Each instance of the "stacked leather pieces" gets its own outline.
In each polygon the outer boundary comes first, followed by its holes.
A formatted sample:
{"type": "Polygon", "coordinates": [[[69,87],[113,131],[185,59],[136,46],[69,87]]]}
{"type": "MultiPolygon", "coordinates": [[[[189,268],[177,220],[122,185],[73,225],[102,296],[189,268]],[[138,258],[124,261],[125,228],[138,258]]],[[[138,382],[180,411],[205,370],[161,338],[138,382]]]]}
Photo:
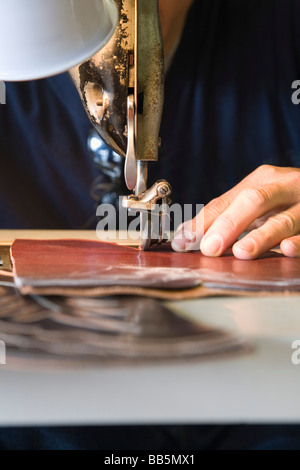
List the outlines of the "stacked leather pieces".
{"type": "Polygon", "coordinates": [[[300,294],[300,260],[285,258],[277,253],[268,253],[260,259],[249,262],[235,259],[230,251],[220,258],[207,258],[198,253],[174,253],[169,246],[154,249],[146,253],[133,248],[119,246],[114,244],[81,240],[16,240],[11,247],[11,257],[13,264],[13,274],[8,266],[1,273],[1,284],[5,286],[0,293],[0,338],[9,347],[8,363],[22,367],[27,360],[36,367],[38,363],[49,366],[99,363],[103,364],[188,359],[249,350],[245,339],[235,333],[220,330],[182,318],[154,299],[181,299],[214,295],[265,295],[265,291],[282,294],[283,292],[300,294]]]}
{"type": "Polygon", "coordinates": [[[14,288],[0,288],[0,339],[7,344],[7,367],[52,367],[93,364],[122,364],[168,360],[180,360],[205,357],[228,353],[240,353],[249,349],[244,338],[235,333],[224,331],[191,321],[181,317],[171,311],[154,299],[134,297],[118,297],[101,299],[82,297],[54,297],[50,299],[39,296],[21,296],[14,288]]]}

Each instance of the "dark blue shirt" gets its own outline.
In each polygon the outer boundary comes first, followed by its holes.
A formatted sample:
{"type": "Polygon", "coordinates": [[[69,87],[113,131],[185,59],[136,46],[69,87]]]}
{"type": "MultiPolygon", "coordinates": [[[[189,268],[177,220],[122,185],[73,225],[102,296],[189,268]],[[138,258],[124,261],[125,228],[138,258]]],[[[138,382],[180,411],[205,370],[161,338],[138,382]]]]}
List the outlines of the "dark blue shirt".
{"type": "MultiPolygon", "coordinates": [[[[291,102],[293,80],[300,79],[300,0],[195,0],[189,14],[180,44],[166,78],[165,105],[161,131],[162,143],[159,162],[150,165],[150,183],[159,178],[167,178],[173,186],[173,201],[180,203],[205,203],[229,189],[262,163],[300,167],[300,107],[291,102]]],[[[91,126],[69,75],[65,74],[40,81],[7,84],[7,104],[0,107],[0,228],[83,228],[95,224],[95,206],[89,190],[99,173],[88,156],[87,139],[91,126]]]]}

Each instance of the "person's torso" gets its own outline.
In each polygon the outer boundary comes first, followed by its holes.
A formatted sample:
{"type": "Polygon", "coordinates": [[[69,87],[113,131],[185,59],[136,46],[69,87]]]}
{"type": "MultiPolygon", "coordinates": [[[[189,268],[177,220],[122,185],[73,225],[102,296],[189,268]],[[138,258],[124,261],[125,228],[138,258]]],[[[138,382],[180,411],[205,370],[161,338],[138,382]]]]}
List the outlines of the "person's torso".
{"type": "MultiPolygon", "coordinates": [[[[195,0],[188,17],[182,39],[166,78],[164,112],[161,130],[162,144],[158,163],[150,163],[150,184],[161,177],[167,179],[173,187],[173,203],[205,203],[229,189],[250,172],[263,163],[300,167],[300,107],[292,104],[292,82],[300,77],[300,31],[297,26],[300,15],[300,1],[293,0],[195,0]]],[[[94,202],[90,194],[90,188],[99,174],[88,156],[87,139],[91,126],[70,77],[66,74],[40,81],[7,84],[7,104],[0,107],[0,201],[1,209],[0,228],[83,228],[89,219],[96,223],[94,202]]]]}

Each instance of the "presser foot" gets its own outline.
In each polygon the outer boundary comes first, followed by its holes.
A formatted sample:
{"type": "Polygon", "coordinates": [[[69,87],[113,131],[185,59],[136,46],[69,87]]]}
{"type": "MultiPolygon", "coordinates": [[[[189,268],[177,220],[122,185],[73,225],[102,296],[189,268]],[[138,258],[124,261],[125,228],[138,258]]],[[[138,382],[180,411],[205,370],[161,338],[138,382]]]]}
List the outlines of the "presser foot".
{"type": "Polygon", "coordinates": [[[140,239],[140,248],[145,251],[150,249],[154,245],[159,245],[168,241],[169,237],[168,233],[169,221],[169,209],[171,191],[172,191],[170,184],[164,180],[160,180],[149,189],[143,192],[139,196],[131,195],[123,198],[123,207],[127,208],[129,212],[140,212],[140,230],[141,234],[140,239]]]}

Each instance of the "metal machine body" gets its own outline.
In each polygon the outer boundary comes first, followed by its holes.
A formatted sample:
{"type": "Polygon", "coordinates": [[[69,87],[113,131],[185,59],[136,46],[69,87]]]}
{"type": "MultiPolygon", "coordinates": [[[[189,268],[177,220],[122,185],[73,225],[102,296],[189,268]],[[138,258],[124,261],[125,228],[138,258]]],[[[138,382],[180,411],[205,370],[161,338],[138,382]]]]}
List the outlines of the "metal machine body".
{"type": "MultiPolygon", "coordinates": [[[[140,212],[141,228],[141,247],[147,250],[152,244],[165,242],[163,230],[164,224],[162,220],[159,226],[159,233],[153,234],[151,228],[151,209],[154,203],[168,203],[172,187],[166,182],[159,182],[147,191],[148,162],[158,161],[158,150],[160,143],[159,133],[163,108],[164,88],[164,71],[163,48],[158,6],[158,0],[115,0],[119,15],[119,22],[113,35],[108,44],[89,60],[72,69],[70,72],[80,95],[88,115],[96,130],[105,143],[114,151],[125,158],[125,181],[128,189],[135,192],[124,200],[124,206],[130,211],[140,212]]],[[[164,219],[164,214],[160,212],[160,218],[164,219]]]]}

